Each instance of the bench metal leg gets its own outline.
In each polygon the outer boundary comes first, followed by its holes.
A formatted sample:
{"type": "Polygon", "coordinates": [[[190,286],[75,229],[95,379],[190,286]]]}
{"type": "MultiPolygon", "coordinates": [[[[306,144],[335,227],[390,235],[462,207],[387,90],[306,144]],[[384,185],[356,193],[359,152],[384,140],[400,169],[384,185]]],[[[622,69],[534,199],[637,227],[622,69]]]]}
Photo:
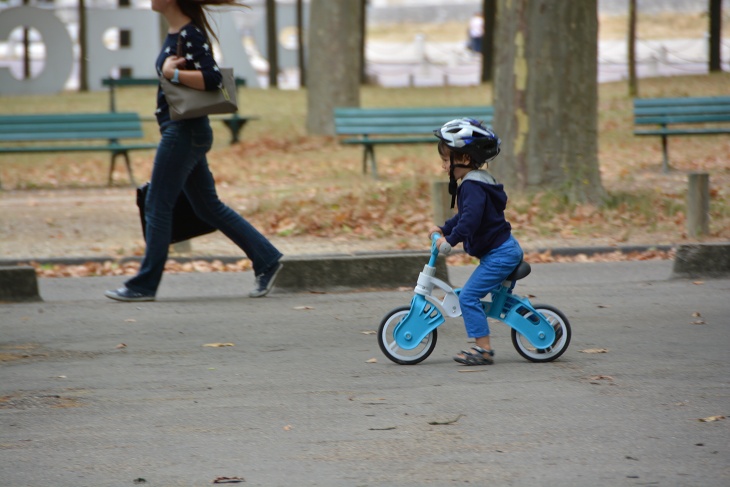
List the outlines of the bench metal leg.
{"type": "Polygon", "coordinates": [[[363,174],[367,174],[367,162],[370,158],[372,174],[373,179],[378,179],[376,161],[374,153],[374,146],[370,145],[364,145],[363,160],[363,174]]]}
{"type": "Polygon", "coordinates": [[[236,114],[229,119],[225,119],[221,122],[230,130],[231,134],[231,139],[230,143],[233,144],[239,142],[239,136],[240,132],[247,122],[248,120],[244,118],[239,118],[236,114]]]}
{"type": "Polygon", "coordinates": [[[108,181],[108,185],[111,186],[113,179],[113,173],[115,166],[116,161],[116,157],[120,155],[124,157],[126,166],[129,176],[131,185],[135,187],[137,186],[136,182],[134,178],[131,163],[128,152],[125,151],[121,152],[116,152],[112,153],[108,181]]]}
{"type": "Polygon", "coordinates": [[[662,145],[663,159],[663,163],[662,168],[664,173],[668,173],[670,170],[669,162],[668,157],[667,136],[665,135],[666,136],[662,136],[662,145]]]}

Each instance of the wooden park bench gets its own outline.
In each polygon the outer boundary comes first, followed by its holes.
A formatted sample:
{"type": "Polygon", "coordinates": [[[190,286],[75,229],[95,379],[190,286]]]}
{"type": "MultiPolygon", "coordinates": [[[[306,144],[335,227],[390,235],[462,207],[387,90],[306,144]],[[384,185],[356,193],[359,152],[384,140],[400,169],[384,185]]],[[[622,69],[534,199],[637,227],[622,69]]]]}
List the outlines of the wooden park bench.
{"type": "Polygon", "coordinates": [[[720,134],[730,134],[730,96],[718,96],[716,97],[695,97],[638,99],[634,99],[634,122],[636,126],[656,125],[656,128],[635,128],[634,135],[641,136],[660,136],[662,141],[663,165],[663,172],[669,172],[669,164],[667,139],[672,136],[715,135],[720,134]]]}
{"type": "Polygon", "coordinates": [[[394,144],[437,143],[433,131],[452,119],[468,117],[478,119],[490,126],[493,118],[493,106],[456,106],[454,107],[392,108],[351,108],[339,107],[334,109],[335,132],[339,136],[347,136],[339,141],[343,144],[357,144],[363,146],[363,173],[367,173],[367,162],[370,161],[372,176],[377,179],[377,167],[374,149],[375,145],[394,144]]]}
{"type": "MultiPolygon", "coordinates": [[[[102,79],[102,86],[109,86],[110,111],[115,112],[117,107],[116,98],[116,91],[117,87],[147,86],[155,86],[159,85],[159,79],[155,78],[138,78],[122,77],[120,78],[106,78],[102,79]]],[[[228,128],[231,133],[231,144],[239,142],[240,138],[240,133],[243,128],[249,121],[260,118],[256,116],[241,116],[236,112],[230,115],[212,116],[209,118],[220,120],[228,128]]],[[[246,85],[245,79],[241,78],[235,78],[237,88],[246,85]]],[[[157,121],[154,116],[140,118],[144,121],[157,121]]],[[[240,95],[239,97],[239,106],[240,104],[240,95]]]]}
{"type": "Polygon", "coordinates": [[[140,119],[136,113],[101,113],[57,114],[0,115],[0,155],[16,153],[78,152],[105,151],[111,153],[111,161],[108,181],[111,186],[116,157],[120,156],[124,157],[131,184],[136,186],[128,153],[129,151],[154,149],[158,146],[152,143],[136,142],[121,142],[122,139],[142,139],[144,135],[140,119]]]}

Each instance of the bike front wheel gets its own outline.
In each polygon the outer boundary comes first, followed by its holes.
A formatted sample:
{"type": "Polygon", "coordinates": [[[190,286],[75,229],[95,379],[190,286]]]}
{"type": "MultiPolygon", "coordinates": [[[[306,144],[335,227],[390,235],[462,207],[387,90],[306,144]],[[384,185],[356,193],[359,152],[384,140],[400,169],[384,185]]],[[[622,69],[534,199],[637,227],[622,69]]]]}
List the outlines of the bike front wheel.
{"type": "MultiPolygon", "coordinates": [[[[563,313],[553,306],[541,304],[536,304],[533,308],[548,321],[555,331],[555,339],[552,345],[546,348],[542,349],[534,347],[525,337],[514,329],[511,330],[512,343],[519,354],[526,359],[533,362],[549,362],[554,360],[561,356],[567,349],[571,340],[572,333],[569,322],[563,313]]],[[[523,316],[529,320],[533,312],[528,312],[523,316]]]]}
{"type": "Polygon", "coordinates": [[[434,350],[437,340],[437,330],[435,329],[428,334],[416,347],[410,350],[403,349],[397,345],[394,335],[394,331],[396,327],[408,314],[410,310],[410,306],[402,306],[391,311],[382,319],[378,332],[378,343],[382,352],[392,361],[398,364],[405,365],[415,365],[426,359],[434,350]]]}

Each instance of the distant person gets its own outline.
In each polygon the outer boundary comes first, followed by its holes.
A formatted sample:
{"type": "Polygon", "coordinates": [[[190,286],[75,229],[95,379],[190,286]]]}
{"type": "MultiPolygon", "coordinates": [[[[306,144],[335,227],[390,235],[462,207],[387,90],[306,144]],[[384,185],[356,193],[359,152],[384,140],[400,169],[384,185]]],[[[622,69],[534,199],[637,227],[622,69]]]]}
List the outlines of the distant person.
{"type": "MultiPolygon", "coordinates": [[[[168,103],[163,92],[158,86],[156,115],[162,137],[155,156],[150,184],[145,203],[146,233],[146,251],[139,272],[119,289],[106,291],[105,296],[115,300],[128,302],[153,301],[162,278],[171,240],[172,212],[176,201],[181,192],[187,196],[197,216],[224,233],[251,259],[256,278],[255,288],[249,293],[249,297],[263,297],[270,291],[282,266],[280,262],[282,255],[265,236],[218,198],[212,173],[209,168],[206,155],[212,146],[213,136],[208,116],[175,121],[171,120],[168,103]]],[[[222,82],[222,77],[213,55],[210,26],[204,9],[219,5],[225,6],[244,5],[235,0],[151,0],[152,10],[161,13],[169,25],[168,33],[156,62],[156,71],[175,83],[199,90],[216,90],[222,82]],[[176,55],[179,36],[184,39],[182,57],[176,55]]]]}
{"type": "Polygon", "coordinates": [[[522,261],[523,253],[519,243],[511,234],[511,226],[504,216],[507,198],[503,185],[498,183],[490,173],[481,168],[500,153],[500,140],[494,132],[477,120],[465,118],[450,121],[433,132],[439,140],[438,149],[444,171],[449,174],[451,195],[457,197],[458,212],[441,226],[431,228],[429,237],[437,232],[442,235],[435,244],[438,249],[446,241],[453,247],[462,242],[465,253],[479,259],[479,264],[469,278],[458,296],[467,335],[475,340],[475,345],[453,357],[455,361],[468,366],[492,365],[494,352],[491,346],[488,322],[481,300],[504,281],[522,261]],[[456,186],[458,179],[462,184],[456,186]]]}
{"type": "Polygon", "coordinates": [[[469,49],[475,53],[481,53],[484,34],[484,18],[479,12],[475,12],[469,22],[468,34],[469,36],[469,49]]]}

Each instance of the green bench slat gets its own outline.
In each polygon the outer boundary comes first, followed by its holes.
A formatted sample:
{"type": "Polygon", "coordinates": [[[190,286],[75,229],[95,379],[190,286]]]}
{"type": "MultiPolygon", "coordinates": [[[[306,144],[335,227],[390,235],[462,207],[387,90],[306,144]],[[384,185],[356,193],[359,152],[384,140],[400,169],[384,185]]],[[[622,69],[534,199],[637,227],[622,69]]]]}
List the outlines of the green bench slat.
{"type": "Polygon", "coordinates": [[[0,115],[0,123],[3,122],[7,123],[19,121],[40,121],[59,122],[80,121],[97,120],[101,121],[132,120],[139,120],[138,114],[134,112],[101,112],[99,113],[72,113],[66,114],[62,113],[42,114],[29,114],[7,115],[0,115]]]}
{"type": "Polygon", "coordinates": [[[730,126],[715,126],[715,124],[727,124],[730,120],[730,96],[664,98],[646,99],[634,99],[634,125],[657,125],[656,129],[634,129],[634,135],[641,136],[657,136],[662,137],[663,168],[666,173],[669,169],[667,138],[673,136],[711,135],[730,134],[730,126]],[[692,128],[691,125],[703,125],[692,128]]]}
{"type": "Polygon", "coordinates": [[[444,107],[422,108],[347,108],[339,107],[334,109],[335,118],[355,117],[370,118],[395,117],[454,117],[459,118],[468,117],[472,115],[481,116],[488,116],[493,115],[493,107],[489,106],[478,107],[472,106],[466,107],[444,107]]]}
{"type": "Polygon", "coordinates": [[[635,109],[634,115],[637,119],[645,117],[655,116],[686,115],[696,115],[700,114],[705,115],[709,115],[716,114],[720,115],[730,113],[730,103],[724,104],[709,106],[698,106],[694,105],[690,106],[672,107],[652,107],[635,109]]]}
{"type": "Polygon", "coordinates": [[[157,148],[156,144],[112,145],[66,146],[42,146],[12,147],[0,147],[0,153],[37,153],[60,152],[66,151],[73,152],[112,151],[116,150],[123,151],[153,149],[157,148]]]}
{"type": "MultiPolygon", "coordinates": [[[[159,84],[159,78],[131,78],[123,77],[121,78],[102,78],[102,85],[107,87],[112,86],[128,87],[131,86],[153,86],[159,84]]],[[[247,81],[243,78],[235,77],[236,86],[245,86],[247,81]]]]}
{"type": "Polygon", "coordinates": [[[0,142],[29,141],[49,141],[54,140],[58,141],[71,140],[119,139],[136,138],[140,138],[145,135],[139,128],[135,129],[129,128],[119,129],[115,129],[107,127],[98,127],[93,130],[85,130],[81,128],[71,127],[57,127],[52,130],[40,130],[36,132],[26,130],[28,129],[0,132],[0,142]]]}
{"type": "Polygon", "coordinates": [[[144,137],[140,118],[137,113],[123,112],[102,113],[0,115],[0,154],[58,152],[81,152],[102,151],[109,152],[112,156],[109,177],[110,184],[116,156],[124,156],[131,182],[135,184],[127,151],[155,149],[157,144],[138,142],[119,142],[119,139],[140,139],[144,137]],[[98,143],[79,144],[72,141],[103,141],[104,145],[98,143]],[[59,142],[56,144],[42,144],[38,142],[59,142]]]}
{"type": "MultiPolygon", "coordinates": [[[[401,133],[406,133],[427,131],[430,132],[440,127],[446,122],[450,120],[442,117],[423,117],[421,118],[399,118],[343,119],[336,120],[336,131],[359,129],[363,133],[377,133],[382,130],[386,133],[391,133],[391,128],[400,128],[401,133]]],[[[488,117],[480,117],[479,120],[489,124],[492,120],[492,116],[488,117]]]]}
{"type": "Polygon", "coordinates": [[[635,131],[634,134],[639,136],[648,135],[657,135],[661,136],[676,135],[707,135],[730,134],[730,127],[726,128],[709,128],[687,129],[667,129],[645,130],[635,131]]]}
{"type": "Polygon", "coordinates": [[[634,99],[634,108],[657,107],[667,106],[670,107],[693,106],[711,106],[719,104],[725,104],[730,103],[730,96],[716,96],[714,97],[694,97],[672,98],[652,98],[642,99],[640,98],[634,99]]]}
{"type": "Polygon", "coordinates": [[[363,145],[363,172],[366,172],[368,156],[371,162],[373,177],[377,178],[374,145],[395,144],[436,143],[437,139],[432,132],[448,121],[458,118],[474,118],[491,125],[495,110],[490,106],[450,106],[446,107],[373,108],[337,107],[333,110],[336,136],[361,136],[344,138],[339,141],[344,145],[363,145]]]}
{"type": "Polygon", "coordinates": [[[434,135],[429,137],[421,137],[399,138],[368,138],[346,139],[339,141],[344,144],[352,145],[356,144],[365,145],[397,144],[424,143],[434,143],[435,141],[434,135]]]}
{"type": "Polygon", "coordinates": [[[641,125],[653,124],[656,125],[679,124],[693,124],[730,122],[730,111],[727,112],[729,113],[712,115],[678,115],[656,116],[645,117],[636,119],[634,123],[641,125]]]}

